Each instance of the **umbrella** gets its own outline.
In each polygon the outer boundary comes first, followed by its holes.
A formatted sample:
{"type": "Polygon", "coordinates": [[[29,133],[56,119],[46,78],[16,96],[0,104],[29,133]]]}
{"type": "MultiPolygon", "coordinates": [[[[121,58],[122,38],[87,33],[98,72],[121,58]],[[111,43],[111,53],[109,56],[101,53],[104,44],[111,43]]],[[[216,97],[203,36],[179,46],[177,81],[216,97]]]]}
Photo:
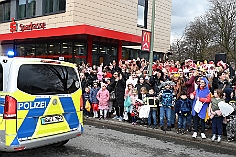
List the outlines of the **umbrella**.
{"type": "Polygon", "coordinates": [[[231,114],[234,110],[234,108],[230,105],[227,103],[223,101],[222,101],[218,103],[219,108],[222,113],[223,116],[225,117],[231,114]]]}

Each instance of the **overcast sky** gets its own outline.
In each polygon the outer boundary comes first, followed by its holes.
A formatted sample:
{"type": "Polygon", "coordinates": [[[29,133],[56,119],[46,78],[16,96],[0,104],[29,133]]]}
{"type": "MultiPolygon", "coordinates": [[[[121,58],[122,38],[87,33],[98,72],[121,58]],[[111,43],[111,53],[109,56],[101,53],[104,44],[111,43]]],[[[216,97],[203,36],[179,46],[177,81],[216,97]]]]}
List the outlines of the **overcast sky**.
{"type": "Polygon", "coordinates": [[[209,4],[208,0],[172,0],[172,9],[171,36],[171,41],[173,41],[177,38],[178,39],[182,36],[185,28],[190,22],[194,21],[194,18],[198,16],[203,15],[208,9],[208,4],[209,4]]]}

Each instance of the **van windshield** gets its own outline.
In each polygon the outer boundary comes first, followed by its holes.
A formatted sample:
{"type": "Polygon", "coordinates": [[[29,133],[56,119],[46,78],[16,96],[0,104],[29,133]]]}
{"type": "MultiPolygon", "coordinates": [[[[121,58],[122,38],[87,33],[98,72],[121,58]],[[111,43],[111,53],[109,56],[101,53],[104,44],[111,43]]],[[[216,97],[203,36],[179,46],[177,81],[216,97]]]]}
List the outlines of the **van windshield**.
{"type": "Polygon", "coordinates": [[[65,66],[58,65],[40,64],[25,64],[20,66],[18,74],[17,83],[17,88],[20,90],[29,94],[35,95],[48,94],[69,94],[74,92],[78,90],[79,88],[79,80],[74,68],[65,66]]]}

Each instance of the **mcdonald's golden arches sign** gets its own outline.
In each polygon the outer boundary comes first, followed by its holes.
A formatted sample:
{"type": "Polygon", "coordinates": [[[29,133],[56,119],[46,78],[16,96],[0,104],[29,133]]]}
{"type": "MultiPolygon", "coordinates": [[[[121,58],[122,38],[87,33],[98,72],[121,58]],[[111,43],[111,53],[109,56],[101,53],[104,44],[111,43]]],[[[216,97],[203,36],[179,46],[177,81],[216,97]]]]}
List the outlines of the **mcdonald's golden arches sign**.
{"type": "Polygon", "coordinates": [[[144,30],[142,30],[142,40],[141,49],[142,51],[146,51],[150,52],[151,40],[151,32],[144,30]]]}

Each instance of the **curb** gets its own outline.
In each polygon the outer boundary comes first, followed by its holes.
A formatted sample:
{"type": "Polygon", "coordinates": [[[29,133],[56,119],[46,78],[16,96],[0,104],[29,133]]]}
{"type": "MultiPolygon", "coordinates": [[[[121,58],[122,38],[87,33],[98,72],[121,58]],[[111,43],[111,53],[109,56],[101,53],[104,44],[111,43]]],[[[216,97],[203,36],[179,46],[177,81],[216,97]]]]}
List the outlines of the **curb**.
{"type": "Polygon", "coordinates": [[[89,123],[105,124],[118,126],[125,127],[129,129],[136,129],[144,131],[147,131],[151,133],[157,133],[160,135],[167,136],[165,137],[170,137],[187,141],[195,142],[200,143],[207,145],[215,146],[228,149],[236,149],[236,142],[234,141],[230,142],[226,141],[225,137],[222,138],[221,142],[218,143],[217,141],[211,141],[210,137],[212,136],[208,134],[206,134],[207,138],[205,139],[201,139],[200,135],[198,133],[198,137],[195,139],[192,138],[192,133],[187,133],[183,135],[179,134],[177,134],[175,129],[172,129],[172,131],[164,131],[160,130],[160,128],[157,129],[147,128],[141,125],[135,125],[135,126],[130,123],[126,122],[121,122],[114,120],[111,119],[107,120],[101,120],[94,118],[84,118],[84,124],[86,124],[86,121],[91,122],[89,123]]]}

